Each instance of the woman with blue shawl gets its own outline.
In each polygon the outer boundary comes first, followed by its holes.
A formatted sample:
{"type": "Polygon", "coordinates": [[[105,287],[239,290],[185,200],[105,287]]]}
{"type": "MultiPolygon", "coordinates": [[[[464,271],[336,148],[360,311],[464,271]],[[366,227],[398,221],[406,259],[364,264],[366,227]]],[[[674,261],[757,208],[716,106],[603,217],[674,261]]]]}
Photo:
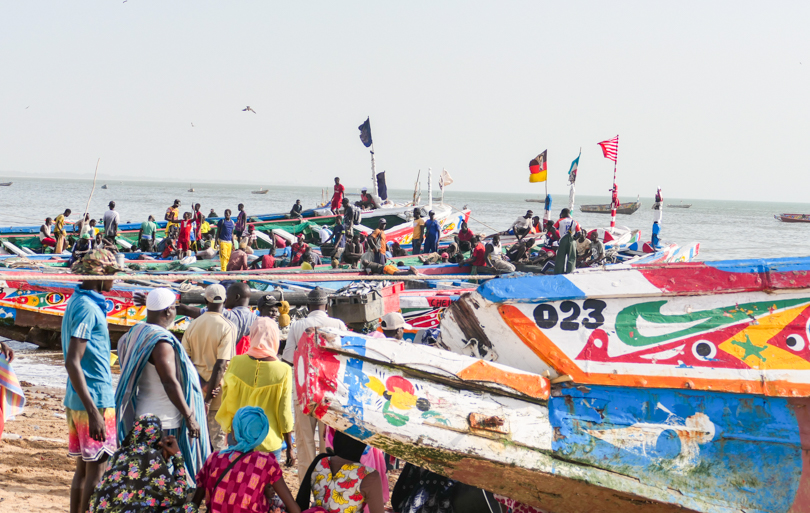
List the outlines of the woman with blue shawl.
{"type": "Polygon", "coordinates": [[[147,314],[146,321],[135,326],[119,340],[118,346],[121,374],[115,397],[119,443],[123,441],[131,430],[136,418],[146,414],[153,414],[161,420],[164,434],[174,436],[184,457],[184,463],[189,476],[195,476],[209,455],[210,450],[203,396],[195,367],[179,341],[168,329],[174,322],[176,314],[175,307],[176,295],[167,288],[158,288],[149,292],[146,301],[147,314]]]}

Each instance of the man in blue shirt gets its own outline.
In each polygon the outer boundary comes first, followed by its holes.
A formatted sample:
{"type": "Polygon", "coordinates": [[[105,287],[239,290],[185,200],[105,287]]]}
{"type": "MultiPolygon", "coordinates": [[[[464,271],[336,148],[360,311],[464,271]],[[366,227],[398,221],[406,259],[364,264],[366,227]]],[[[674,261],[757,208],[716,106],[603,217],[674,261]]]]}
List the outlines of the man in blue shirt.
{"type": "Polygon", "coordinates": [[[429,213],[429,220],[425,223],[424,230],[425,228],[424,247],[423,252],[429,254],[438,251],[438,247],[441,230],[441,225],[435,219],[435,212],[431,210],[429,213]]]}
{"type": "Polygon", "coordinates": [[[227,268],[233,248],[233,237],[235,228],[235,224],[231,219],[231,209],[226,209],[224,213],[225,217],[218,222],[217,229],[217,234],[222,271],[227,271],[227,268]]]}
{"type": "MultiPolygon", "coordinates": [[[[63,354],[68,377],[64,402],[69,430],[69,456],[76,457],[77,462],[70,493],[71,511],[86,511],[92,493],[100,480],[107,465],[107,460],[116,450],[117,442],[114,391],[110,366],[111,347],[106,316],[106,300],[102,294],[112,289],[114,279],[82,281],[68,301],[62,323],[61,334],[63,354]]],[[[98,276],[112,275],[119,270],[114,256],[109,250],[97,249],[86,254],[83,259],[73,265],[72,271],[77,274],[98,276]]]]}

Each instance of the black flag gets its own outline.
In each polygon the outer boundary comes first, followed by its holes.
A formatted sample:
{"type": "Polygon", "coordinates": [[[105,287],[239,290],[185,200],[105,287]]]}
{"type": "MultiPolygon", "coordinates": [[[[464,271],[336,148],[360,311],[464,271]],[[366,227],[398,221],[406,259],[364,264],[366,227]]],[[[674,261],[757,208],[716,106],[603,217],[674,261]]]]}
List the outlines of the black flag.
{"type": "Polygon", "coordinates": [[[366,147],[370,147],[372,144],[372,140],[370,124],[370,119],[368,118],[363,124],[358,127],[360,131],[360,138],[363,143],[366,147]]]}

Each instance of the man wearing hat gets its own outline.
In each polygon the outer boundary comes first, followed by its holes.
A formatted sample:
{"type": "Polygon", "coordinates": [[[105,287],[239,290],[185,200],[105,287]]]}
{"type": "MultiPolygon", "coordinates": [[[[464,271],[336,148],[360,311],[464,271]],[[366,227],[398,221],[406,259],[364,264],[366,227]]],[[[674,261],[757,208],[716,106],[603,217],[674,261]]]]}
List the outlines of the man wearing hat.
{"type": "Polygon", "coordinates": [[[532,226],[532,220],[533,212],[532,210],[528,210],[525,215],[516,219],[511,228],[516,236],[518,241],[522,240],[526,235],[530,233],[532,226]]]}
{"type": "Polygon", "coordinates": [[[378,228],[374,230],[368,239],[369,249],[371,249],[373,253],[373,262],[381,265],[385,265],[386,261],[387,244],[385,231],[387,223],[386,218],[381,218],[379,221],[378,228]]]}
{"type": "Polygon", "coordinates": [[[204,294],[206,302],[206,311],[190,323],[183,336],[182,344],[195,368],[199,378],[204,396],[204,402],[207,408],[207,423],[210,440],[215,452],[226,447],[226,436],[215,419],[221,403],[221,397],[214,397],[214,390],[219,387],[228,363],[235,354],[237,327],[222,314],[226,297],[226,290],[222,285],[214,284],[207,287],[204,294]]]}
{"type": "Polygon", "coordinates": [[[397,340],[403,340],[404,332],[405,329],[411,329],[411,326],[406,323],[401,313],[397,312],[392,312],[382,317],[381,323],[381,327],[386,338],[389,338],[397,340]]]}
{"type": "Polygon", "coordinates": [[[424,253],[430,253],[437,252],[441,230],[441,226],[435,218],[435,212],[431,210],[428,214],[429,218],[425,225],[425,230],[424,253]]]}
{"type": "Polygon", "coordinates": [[[61,327],[62,348],[68,377],[64,402],[69,431],[68,446],[69,456],[76,457],[76,469],[71,488],[71,504],[77,504],[80,511],[85,511],[88,507],[91,494],[100,480],[107,465],[107,459],[115,452],[117,445],[114,392],[110,367],[111,346],[106,317],[107,305],[103,292],[109,292],[113,285],[113,274],[119,271],[113,254],[107,250],[99,249],[90,252],[72,266],[71,272],[89,277],[107,277],[99,280],[84,279],[75,289],[67,303],[61,327]]]}
{"type": "Polygon", "coordinates": [[[303,232],[300,232],[296,235],[297,241],[291,245],[291,258],[289,266],[293,267],[301,265],[303,256],[309,248],[305,241],[303,232]]]}
{"type": "MultiPolygon", "coordinates": [[[[326,293],[321,287],[317,287],[309,292],[307,301],[310,314],[306,318],[295,321],[291,324],[286,345],[282,354],[282,360],[294,367],[294,354],[302,336],[307,328],[329,327],[343,330],[347,329],[344,323],[327,315],[328,298],[326,293]]],[[[316,456],[314,438],[315,428],[317,424],[316,419],[304,414],[296,396],[294,405],[295,413],[295,437],[298,454],[298,471],[299,483],[303,481],[310,464],[316,456]]],[[[324,431],[321,423],[319,429],[319,448],[321,453],[325,452],[324,431]]]]}
{"type": "Polygon", "coordinates": [[[157,288],[150,291],[146,299],[146,320],[130,329],[118,342],[118,352],[121,374],[115,396],[119,444],[123,442],[137,418],[148,413],[154,414],[160,419],[165,436],[175,436],[184,459],[184,464],[189,475],[196,475],[209,455],[210,447],[203,394],[195,366],[177,338],[168,330],[174,323],[176,315],[176,294],[168,288],[157,288]]]}

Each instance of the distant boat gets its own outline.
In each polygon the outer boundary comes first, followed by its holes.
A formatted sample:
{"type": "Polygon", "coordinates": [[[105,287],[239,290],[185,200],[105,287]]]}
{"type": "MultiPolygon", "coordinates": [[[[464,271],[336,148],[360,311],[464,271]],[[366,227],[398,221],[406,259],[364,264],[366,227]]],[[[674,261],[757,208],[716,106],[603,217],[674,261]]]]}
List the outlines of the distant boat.
{"type": "Polygon", "coordinates": [[[11,186],[13,182],[2,182],[4,183],[0,183],[0,186],[11,186]]]}
{"type": "Polygon", "coordinates": [[[108,187],[105,183],[104,185],[102,185],[101,189],[108,189],[108,187]]]}
{"type": "MultiPolygon", "coordinates": [[[[591,213],[596,213],[611,214],[611,204],[598,204],[596,205],[583,205],[579,208],[582,212],[591,213]]],[[[640,200],[635,202],[623,203],[616,209],[616,213],[628,215],[635,213],[641,206],[640,200]]]]}
{"type": "Polygon", "coordinates": [[[774,216],[774,218],[783,222],[796,223],[810,223],[810,214],[779,214],[774,216]]]}
{"type": "Polygon", "coordinates": [[[683,204],[682,202],[678,204],[667,204],[667,207],[670,208],[689,208],[693,205],[691,204],[683,204]]]}
{"type": "Polygon", "coordinates": [[[545,202],[545,199],[525,199],[526,202],[543,203],[545,202]]]}
{"type": "Polygon", "coordinates": [[[187,192],[193,193],[194,191],[195,193],[195,189],[192,187],[188,189],[187,192]]]}
{"type": "Polygon", "coordinates": [[[267,189],[260,188],[260,190],[256,191],[252,191],[252,194],[266,194],[270,191],[267,189]]]}

